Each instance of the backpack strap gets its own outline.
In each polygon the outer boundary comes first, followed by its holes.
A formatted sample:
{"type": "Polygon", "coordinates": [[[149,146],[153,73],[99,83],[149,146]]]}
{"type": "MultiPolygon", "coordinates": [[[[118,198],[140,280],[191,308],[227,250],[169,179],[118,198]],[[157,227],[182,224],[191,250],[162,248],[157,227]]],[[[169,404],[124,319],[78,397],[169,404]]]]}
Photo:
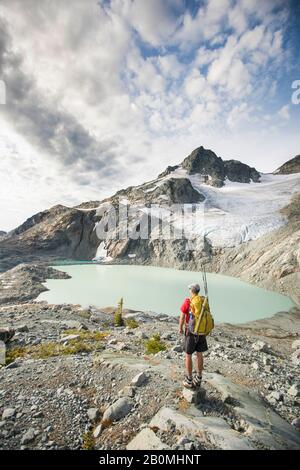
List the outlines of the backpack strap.
{"type": "MultiPolygon", "coordinates": [[[[197,332],[201,322],[204,312],[207,302],[208,298],[206,297],[205,297],[203,302],[202,304],[201,311],[194,328],[194,331],[197,332]]],[[[195,334],[197,334],[196,332],[195,334]]]]}

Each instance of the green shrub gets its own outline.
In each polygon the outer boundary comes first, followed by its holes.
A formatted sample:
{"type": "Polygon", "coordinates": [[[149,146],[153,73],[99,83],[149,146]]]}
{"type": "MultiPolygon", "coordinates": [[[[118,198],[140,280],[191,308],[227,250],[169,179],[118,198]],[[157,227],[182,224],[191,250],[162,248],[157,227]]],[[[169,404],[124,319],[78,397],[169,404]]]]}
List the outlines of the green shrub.
{"type": "Polygon", "coordinates": [[[126,326],[131,329],[134,329],[138,327],[139,325],[137,321],[133,318],[129,318],[131,319],[126,320],[126,326]]]}
{"type": "Polygon", "coordinates": [[[98,350],[102,347],[101,341],[105,339],[108,334],[107,332],[94,331],[94,332],[83,330],[65,330],[64,334],[78,334],[80,338],[68,341],[66,345],[56,342],[47,342],[32,346],[30,345],[22,347],[17,347],[8,349],[6,355],[6,363],[8,364],[21,357],[31,357],[37,359],[46,359],[51,357],[76,354],[82,352],[89,352],[98,350]]]}
{"type": "Polygon", "coordinates": [[[149,340],[145,341],[145,349],[147,354],[155,354],[161,351],[165,351],[166,349],[166,345],[162,340],[161,342],[160,336],[159,334],[155,334],[149,340]]]}
{"type": "Polygon", "coordinates": [[[87,431],[89,432],[84,433],[83,437],[82,448],[84,450],[94,450],[95,446],[95,440],[92,431],[87,431]]]}
{"type": "Polygon", "coordinates": [[[118,306],[114,316],[114,326],[117,327],[124,326],[123,313],[123,298],[121,298],[118,304],[118,306]]]}
{"type": "Polygon", "coordinates": [[[26,347],[13,347],[15,348],[10,348],[6,350],[6,363],[7,365],[13,362],[17,359],[26,356],[26,347]]]}
{"type": "Polygon", "coordinates": [[[109,332],[97,331],[82,330],[74,329],[67,329],[69,330],[64,330],[64,335],[77,335],[79,336],[81,340],[92,341],[100,341],[104,339],[108,336],[109,332]]]}

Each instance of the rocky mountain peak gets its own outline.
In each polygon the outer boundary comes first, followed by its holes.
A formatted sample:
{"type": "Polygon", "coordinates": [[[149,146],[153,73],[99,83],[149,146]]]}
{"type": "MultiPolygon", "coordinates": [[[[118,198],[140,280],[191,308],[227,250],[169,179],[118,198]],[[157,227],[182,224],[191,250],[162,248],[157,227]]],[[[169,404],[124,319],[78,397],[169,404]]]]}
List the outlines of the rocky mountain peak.
{"type": "Polygon", "coordinates": [[[202,146],[201,146],[196,149],[187,157],[183,161],[181,167],[187,170],[188,174],[199,174],[208,176],[208,183],[214,186],[223,186],[226,177],[231,181],[245,183],[255,182],[259,182],[260,174],[256,169],[241,162],[233,159],[225,161],[220,157],[217,156],[212,150],[206,149],[202,146]]]}
{"type": "Polygon", "coordinates": [[[237,160],[228,160],[224,161],[224,165],[226,177],[231,181],[239,182],[244,183],[250,183],[251,181],[255,182],[259,182],[260,177],[260,173],[253,167],[251,167],[237,160]]]}
{"type": "Polygon", "coordinates": [[[214,180],[219,180],[223,181],[225,177],[223,161],[211,150],[205,149],[202,145],[196,149],[187,157],[183,160],[182,164],[182,168],[186,169],[189,174],[199,174],[208,175],[214,180]]]}
{"type": "Polygon", "coordinates": [[[286,162],[275,171],[274,174],[287,174],[300,173],[300,155],[298,155],[286,162]]]}

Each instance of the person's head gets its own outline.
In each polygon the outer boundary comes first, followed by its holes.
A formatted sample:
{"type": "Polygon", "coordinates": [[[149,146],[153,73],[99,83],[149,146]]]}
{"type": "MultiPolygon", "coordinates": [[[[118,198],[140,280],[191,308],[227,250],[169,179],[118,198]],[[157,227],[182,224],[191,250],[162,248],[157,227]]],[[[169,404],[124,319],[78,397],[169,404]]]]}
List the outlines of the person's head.
{"type": "Polygon", "coordinates": [[[194,284],[190,284],[188,287],[190,291],[191,294],[194,295],[198,295],[200,291],[200,287],[199,284],[195,283],[194,284]]]}

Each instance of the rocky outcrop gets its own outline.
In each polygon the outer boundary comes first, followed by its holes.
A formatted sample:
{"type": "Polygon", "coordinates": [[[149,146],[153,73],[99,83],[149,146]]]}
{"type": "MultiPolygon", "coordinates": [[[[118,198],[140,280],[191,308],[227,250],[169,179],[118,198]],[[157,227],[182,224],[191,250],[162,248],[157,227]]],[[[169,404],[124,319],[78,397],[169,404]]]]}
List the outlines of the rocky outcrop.
{"type": "Polygon", "coordinates": [[[47,289],[42,283],[49,279],[66,279],[70,277],[64,272],[56,270],[51,267],[39,265],[29,265],[21,264],[13,268],[0,275],[0,304],[5,304],[17,302],[21,300],[24,301],[36,298],[39,294],[47,289]]]}
{"type": "Polygon", "coordinates": [[[146,198],[147,202],[154,204],[154,203],[165,202],[167,201],[168,204],[191,204],[200,202],[205,200],[204,196],[194,189],[189,179],[185,178],[169,178],[152,191],[154,192],[147,197],[146,198]]]}
{"type": "Polygon", "coordinates": [[[112,198],[106,199],[105,202],[109,202],[116,206],[125,199],[128,203],[143,206],[153,204],[177,204],[196,203],[204,200],[204,196],[194,189],[189,179],[187,178],[173,178],[171,177],[161,181],[159,179],[136,187],[129,187],[126,189],[118,191],[112,198]]]}
{"type": "Polygon", "coordinates": [[[0,243],[0,272],[23,261],[32,261],[42,258],[48,258],[54,256],[59,258],[92,259],[100,242],[94,230],[97,219],[96,210],[87,211],[70,208],[63,206],[55,206],[48,210],[37,214],[29,219],[23,224],[8,234],[0,243]]]}
{"type": "Polygon", "coordinates": [[[227,178],[231,181],[243,183],[249,183],[252,181],[257,183],[260,179],[260,173],[253,167],[251,167],[236,160],[230,160],[224,161],[225,173],[227,178]]]}
{"type": "Polygon", "coordinates": [[[164,177],[175,171],[175,170],[179,168],[179,165],[175,165],[173,166],[168,166],[163,172],[159,174],[157,178],[159,179],[164,177]]]}
{"type": "Polygon", "coordinates": [[[182,168],[186,169],[189,174],[198,174],[209,175],[211,178],[211,184],[217,186],[222,186],[226,175],[225,173],[224,164],[223,160],[219,157],[212,151],[208,150],[201,146],[193,151],[190,155],[183,160],[182,164],[182,168]]]}
{"type": "Polygon", "coordinates": [[[186,157],[182,164],[182,168],[186,169],[189,174],[200,174],[209,176],[208,182],[214,186],[221,187],[224,183],[225,177],[231,181],[244,183],[259,182],[260,174],[256,169],[236,160],[232,160],[224,161],[212,151],[201,146],[193,151],[188,157],[186,157]]]}
{"type": "Polygon", "coordinates": [[[285,163],[277,169],[274,173],[275,174],[285,174],[300,173],[300,155],[298,155],[293,158],[285,163]]]}

